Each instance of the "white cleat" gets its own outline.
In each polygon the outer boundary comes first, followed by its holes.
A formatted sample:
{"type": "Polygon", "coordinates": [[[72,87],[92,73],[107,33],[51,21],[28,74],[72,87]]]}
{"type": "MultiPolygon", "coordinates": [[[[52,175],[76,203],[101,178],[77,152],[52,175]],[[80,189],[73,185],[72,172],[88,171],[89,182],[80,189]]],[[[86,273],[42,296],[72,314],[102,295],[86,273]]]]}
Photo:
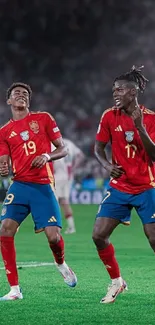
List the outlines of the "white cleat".
{"type": "Polygon", "coordinates": [[[72,234],[76,232],[75,228],[70,228],[68,227],[64,233],[67,234],[72,234]]]}
{"type": "Polygon", "coordinates": [[[2,297],[0,297],[0,301],[5,301],[12,300],[23,299],[23,296],[21,290],[19,292],[17,291],[11,290],[9,293],[2,297]]]}
{"type": "Polygon", "coordinates": [[[122,284],[119,282],[114,284],[113,282],[112,284],[108,286],[108,290],[106,296],[101,299],[100,303],[106,304],[109,303],[113,303],[119,294],[123,292],[124,290],[128,290],[126,282],[123,280],[122,279],[122,284]]]}
{"type": "Polygon", "coordinates": [[[57,268],[63,277],[64,278],[64,282],[69,286],[71,287],[75,287],[77,283],[77,278],[74,272],[70,269],[66,263],[65,261],[63,264],[57,264],[55,261],[55,264],[57,268]]]}

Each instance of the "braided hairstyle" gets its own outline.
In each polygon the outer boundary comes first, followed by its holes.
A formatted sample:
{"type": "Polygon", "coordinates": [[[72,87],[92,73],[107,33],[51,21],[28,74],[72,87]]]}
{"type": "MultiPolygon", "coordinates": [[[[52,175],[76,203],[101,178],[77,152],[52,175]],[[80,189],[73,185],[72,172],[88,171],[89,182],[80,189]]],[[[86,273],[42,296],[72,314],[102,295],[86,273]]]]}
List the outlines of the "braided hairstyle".
{"type": "Polygon", "coordinates": [[[143,66],[139,67],[135,67],[134,64],[130,71],[117,77],[116,78],[114,81],[115,82],[119,80],[125,80],[127,81],[136,83],[136,86],[137,84],[139,90],[142,92],[144,92],[145,89],[148,81],[150,81],[142,74],[141,70],[145,67],[143,66]]]}

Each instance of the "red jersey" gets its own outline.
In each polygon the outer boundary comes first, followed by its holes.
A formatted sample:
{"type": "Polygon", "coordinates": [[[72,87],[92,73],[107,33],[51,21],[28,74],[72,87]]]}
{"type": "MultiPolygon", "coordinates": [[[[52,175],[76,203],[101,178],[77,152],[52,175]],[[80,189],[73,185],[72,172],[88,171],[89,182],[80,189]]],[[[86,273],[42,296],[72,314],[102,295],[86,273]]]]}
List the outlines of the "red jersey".
{"type": "MultiPolygon", "coordinates": [[[[120,109],[115,107],[108,109],[103,113],[96,136],[96,140],[106,143],[110,141],[112,146],[112,159],[114,164],[121,166],[125,173],[119,178],[112,178],[110,182],[111,186],[119,190],[127,193],[134,194],[140,193],[150,188],[155,187],[155,172],[154,165],[147,153],[140,138],[139,133],[134,124],[132,118],[124,114],[120,109]]],[[[143,123],[150,138],[155,142],[155,113],[147,109],[143,106],[139,106],[143,112],[143,123]]]]}
{"type": "Polygon", "coordinates": [[[61,134],[59,130],[53,117],[49,113],[45,112],[29,112],[29,114],[24,118],[20,120],[11,120],[0,129],[0,156],[4,155],[8,155],[11,157],[13,173],[14,175],[13,179],[18,181],[45,184],[51,183],[54,179],[52,173],[49,163],[46,163],[43,167],[39,169],[35,167],[31,167],[31,164],[34,158],[44,153],[51,153],[51,142],[61,137],[61,134]]]}

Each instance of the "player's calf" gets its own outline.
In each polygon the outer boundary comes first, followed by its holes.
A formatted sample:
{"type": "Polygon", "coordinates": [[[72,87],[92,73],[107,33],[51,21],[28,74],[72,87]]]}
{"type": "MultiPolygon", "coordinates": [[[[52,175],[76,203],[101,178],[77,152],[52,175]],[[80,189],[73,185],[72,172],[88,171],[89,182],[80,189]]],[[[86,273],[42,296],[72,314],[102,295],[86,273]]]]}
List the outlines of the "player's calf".
{"type": "MultiPolygon", "coordinates": [[[[77,283],[77,278],[75,274],[72,270],[66,263],[64,259],[64,241],[61,235],[60,234],[60,230],[56,229],[55,228],[57,236],[57,240],[55,243],[51,242],[50,241],[50,236],[47,236],[48,240],[49,242],[50,248],[52,251],[55,261],[57,268],[63,277],[66,284],[71,287],[75,287],[77,283]]],[[[48,235],[50,234],[50,230],[48,230],[48,235]]],[[[47,234],[47,229],[45,229],[46,233],[46,236],[47,234]]],[[[53,233],[55,233],[54,230],[53,233]]]]}
{"type": "Polygon", "coordinates": [[[115,251],[113,246],[109,241],[109,236],[112,230],[112,229],[116,227],[117,223],[111,219],[110,220],[102,218],[101,220],[101,218],[96,221],[96,224],[94,228],[93,237],[94,242],[97,248],[97,250],[99,257],[105,266],[106,269],[112,281],[112,283],[108,288],[107,294],[106,295],[101,301],[101,303],[109,303],[114,302],[117,296],[127,287],[125,282],[122,278],[120,272],[119,266],[115,256],[115,251]]]}
{"type": "Polygon", "coordinates": [[[154,252],[155,252],[155,223],[153,222],[154,223],[144,224],[144,230],[145,234],[148,239],[150,245],[154,252]]]}

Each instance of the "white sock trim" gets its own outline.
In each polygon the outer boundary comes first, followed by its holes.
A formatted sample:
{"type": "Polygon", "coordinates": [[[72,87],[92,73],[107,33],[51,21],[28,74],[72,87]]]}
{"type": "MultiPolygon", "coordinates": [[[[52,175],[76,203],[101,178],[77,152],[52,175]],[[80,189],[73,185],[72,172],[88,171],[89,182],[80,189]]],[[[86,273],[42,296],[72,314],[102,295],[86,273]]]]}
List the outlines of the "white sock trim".
{"type": "Polygon", "coordinates": [[[112,284],[116,284],[120,283],[121,286],[123,282],[122,277],[117,277],[119,278],[112,279],[112,284]]]}
{"type": "Polygon", "coordinates": [[[11,286],[11,291],[14,292],[20,292],[20,288],[19,285],[14,285],[16,286],[11,286]]]}
{"type": "Polygon", "coordinates": [[[75,217],[71,216],[66,219],[67,221],[68,227],[72,229],[75,229],[74,218],[75,217]]]}

